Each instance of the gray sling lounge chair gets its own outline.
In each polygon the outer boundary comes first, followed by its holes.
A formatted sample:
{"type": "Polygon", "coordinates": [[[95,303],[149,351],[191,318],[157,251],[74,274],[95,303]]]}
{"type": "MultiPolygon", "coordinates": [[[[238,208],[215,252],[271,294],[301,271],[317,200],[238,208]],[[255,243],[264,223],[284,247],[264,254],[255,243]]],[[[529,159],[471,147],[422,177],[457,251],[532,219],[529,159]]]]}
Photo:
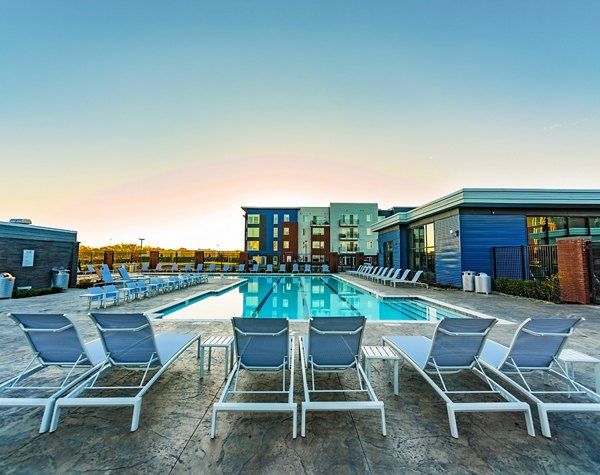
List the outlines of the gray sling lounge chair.
{"type": "Polygon", "coordinates": [[[382,435],[386,435],[384,402],[378,400],[359,361],[358,355],[360,350],[362,335],[366,319],[363,315],[356,317],[314,317],[309,320],[309,335],[300,337],[300,353],[303,378],[304,398],[302,405],[302,414],[301,435],[305,437],[306,411],[337,411],[360,410],[375,410],[381,413],[382,435]],[[356,376],[358,380],[358,389],[317,389],[315,373],[322,372],[327,373],[344,372],[349,370],[356,371],[356,376]],[[321,394],[339,394],[341,398],[331,401],[319,401],[311,400],[311,396],[321,394]],[[346,400],[346,394],[362,394],[367,396],[369,400],[346,400]],[[307,377],[307,372],[310,372],[310,383],[307,377]]]}
{"type": "Polygon", "coordinates": [[[236,363],[228,378],[224,389],[218,402],[213,405],[211,432],[211,438],[215,438],[218,412],[225,411],[239,411],[288,412],[292,413],[292,437],[296,439],[297,431],[297,404],[293,402],[294,376],[294,338],[289,336],[289,322],[287,318],[260,319],[237,318],[232,318],[237,357],[236,363]],[[244,390],[237,389],[242,371],[248,371],[262,373],[271,372],[282,372],[282,384],[281,389],[244,390]],[[230,396],[243,396],[249,394],[264,394],[286,396],[287,402],[227,402],[230,396]],[[286,388],[286,376],[289,372],[289,381],[286,388]]]}
{"type": "Polygon", "coordinates": [[[446,403],[451,435],[458,439],[458,432],[456,420],[456,412],[524,412],[528,432],[531,437],[535,435],[530,408],[528,404],[519,400],[494,381],[484,372],[479,356],[490,330],[496,323],[496,319],[468,318],[442,319],[437,325],[432,339],[422,336],[383,336],[384,343],[390,346],[423,377],[446,403]],[[446,375],[459,372],[465,370],[470,371],[488,384],[485,390],[478,391],[450,390],[448,386],[449,382],[444,379],[446,375]],[[456,402],[452,400],[452,395],[461,394],[472,396],[479,394],[484,395],[494,394],[503,398],[506,402],[456,402]]]}
{"type": "Polygon", "coordinates": [[[91,317],[100,332],[102,343],[108,358],[99,371],[56,401],[51,424],[50,431],[56,431],[61,409],[67,407],[133,406],[133,414],[130,431],[134,431],[138,428],[141,409],[142,398],[164,371],[188,348],[195,342],[200,342],[200,335],[190,334],[166,333],[155,335],[148,317],[139,313],[122,314],[110,313],[90,313],[91,317]],[[102,386],[97,384],[102,374],[114,367],[120,367],[128,370],[141,371],[143,375],[139,384],[131,386],[102,386]],[[107,396],[83,397],[83,393],[88,394],[98,391],[116,391],[121,394],[125,391],[134,391],[135,395],[128,397],[107,396]],[[153,370],[157,371],[150,377],[149,373],[153,370]]]}
{"type": "Polygon", "coordinates": [[[34,354],[33,358],[26,367],[16,376],[0,384],[0,407],[44,407],[44,412],[39,430],[40,434],[48,430],[55,402],[57,399],[98,370],[106,360],[107,356],[99,339],[84,343],[74,325],[69,318],[61,314],[9,314],[8,316],[18,324],[28,341],[34,354]],[[29,378],[47,368],[60,368],[64,370],[64,374],[56,380],[55,384],[35,382],[29,385],[29,378]]]}
{"type": "Polygon", "coordinates": [[[480,356],[483,364],[494,371],[497,375],[535,403],[538,410],[543,435],[550,438],[551,434],[548,418],[548,412],[600,412],[600,395],[574,380],[563,363],[559,362],[559,357],[569,336],[573,333],[574,328],[584,320],[583,318],[543,318],[539,319],[527,319],[518,329],[509,348],[493,341],[487,341],[480,356]],[[543,390],[535,389],[540,385],[535,385],[531,377],[535,371],[544,375],[544,383],[549,384],[549,375],[557,378],[564,386],[555,390],[548,388],[543,390]],[[574,401],[582,396],[588,402],[574,401]],[[552,401],[547,400],[552,396],[552,401]]]}

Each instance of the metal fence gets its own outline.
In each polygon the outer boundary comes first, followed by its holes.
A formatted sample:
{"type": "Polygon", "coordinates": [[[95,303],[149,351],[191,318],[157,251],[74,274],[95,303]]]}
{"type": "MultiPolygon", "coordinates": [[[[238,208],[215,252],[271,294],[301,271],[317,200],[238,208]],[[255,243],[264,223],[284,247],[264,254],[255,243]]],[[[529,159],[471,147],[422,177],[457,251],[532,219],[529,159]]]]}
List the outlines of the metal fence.
{"type": "Polygon", "coordinates": [[[558,265],[556,245],[550,245],[507,246],[499,247],[493,247],[492,251],[493,257],[493,276],[496,278],[505,278],[525,280],[543,280],[558,273],[558,265]]]}

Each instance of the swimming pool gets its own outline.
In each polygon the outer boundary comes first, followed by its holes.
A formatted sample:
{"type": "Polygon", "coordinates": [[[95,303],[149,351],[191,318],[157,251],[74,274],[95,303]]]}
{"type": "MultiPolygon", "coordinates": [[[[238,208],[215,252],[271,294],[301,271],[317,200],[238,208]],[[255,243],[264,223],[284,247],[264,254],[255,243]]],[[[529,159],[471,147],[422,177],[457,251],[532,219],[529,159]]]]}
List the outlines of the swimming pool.
{"type": "Polygon", "coordinates": [[[470,315],[418,298],[378,298],[333,276],[250,276],[243,282],[221,292],[206,294],[159,310],[162,317],[169,320],[180,319],[230,318],[234,316],[241,316],[251,318],[266,318],[285,317],[295,320],[306,320],[313,316],[349,316],[364,315],[370,320],[436,321],[442,318],[464,318],[470,315]]]}

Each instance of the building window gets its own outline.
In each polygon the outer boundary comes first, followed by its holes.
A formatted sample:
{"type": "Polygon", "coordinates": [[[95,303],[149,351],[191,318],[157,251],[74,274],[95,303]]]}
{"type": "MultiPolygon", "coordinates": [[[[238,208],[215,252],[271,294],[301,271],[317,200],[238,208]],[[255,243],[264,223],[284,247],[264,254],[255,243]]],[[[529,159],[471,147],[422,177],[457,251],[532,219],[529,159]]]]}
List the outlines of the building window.
{"type": "Polygon", "coordinates": [[[289,249],[289,241],[283,241],[283,248],[285,249],[289,249]]]}
{"type": "Polygon", "coordinates": [[[283,228],[283,234],[286,236],[290,235],[289,234],[289,228],[285,227],[287,228],[283,228]]]}
{"type": "Polygon", "coordinates": [[[247,241],[247,251],[258,251],[259,249],[259,241],[247,241]]]}
{"type": "Polygon", "coordinates": [[[260,215],[258,214],[249,214],[248,217],[248,224],[260,224],[260,215]]]}
{"type": "Polygon", "coordinates": [[[279,217],[276,213],[273,217],[273,222],[276,226],[278,223],[278,219],[279,217]]]}
{"type": "Polygon", "coordinates": [[[309,219],[309,216],[308,215],[304,215],[303,218],[303,223],[306,223],[304,224],[308,223],[309,219]]]}
{"type": "Polygon", "coordinates": [[[527,216],[527,223],[528,245],[535,245],[555,244],[557,238],[568,236],[586,236],[591,235],[593,240],[600,240],[594,236],[600,234],[598,217],[575,217],[553,216],[527,216]]]}
{"type": "Polygon", "coordinates": [[[422,270],[428,273],[435,274],[435,243],[434,224],[431,223],[424,226],[419,226],[411,229],[409,233],[409,262],[413,271],[422,270]]]}
{"type": "Polygon", "coordinates": [[[372,216],[371,214],[367,214],[366,217],[366,222],[369,222],[369,224],[372,220],[372,216]]]}
{"type": "Polygon", "coordinates": [[[383,243],[383,263],[384,267],[392,267],[394,266],[393,259],[393,249],[394,241],[387,241],[383,243]]]}
{"type": "Polygon", "coordinates": [[[313,228],[312,229],[312,234],[315,235],[324,235],[325,233],[325,232],[324,228],[319,227],[315,227],[313,228]]]}
{"type": "Polygon", "coordinates": [[[313,216],[312,219],[312,223],[316,225],[322,225],[326,224],[326,218],[321,216],[313,216]]]}
{"type": "Polygon", "coordinates": [[[325,244],[324,241],[312,241],[312,249],[324,249],[325,246],[323,245],[325,244]]]}
{"type": "Polygon", "coordinates": [[[260,228],[248,228],[247,231],[247,237],[257,238],[260,237],[260,228]]]}
{"type": "Polygon", "coordinates": [[[373,248],[373,242],[371,241],[367,241],[366,245],[367,249],[372,250],[373,248]]]}
{"type": "Polygon", "coordinates": [[[274,228],[273,229],[273,236],[274,238],[278,238],[278,228],[276,227],[274,228]]]}
{"type": "Polygon", "coordinates": [[[273,241],[273,251],[278,251],[278,241],[273,241]]]}
{"type": "Polygon", "coordinates": [[[290,215],[288,214],[284,214],[283,217],[283,221],[285,222],[289,222],[290,220],[290,215]]]}

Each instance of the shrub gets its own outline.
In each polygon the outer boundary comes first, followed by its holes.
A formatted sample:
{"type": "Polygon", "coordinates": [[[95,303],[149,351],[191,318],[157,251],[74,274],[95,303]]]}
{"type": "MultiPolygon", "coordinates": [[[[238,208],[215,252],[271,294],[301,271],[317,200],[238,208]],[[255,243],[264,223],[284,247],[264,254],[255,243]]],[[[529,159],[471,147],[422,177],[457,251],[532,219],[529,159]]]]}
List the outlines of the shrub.
{"type": "Polygon", "coordinates": [[[23,298],[39,296],[57,293],[62,293],[63,289],[59,287],[51,287],[49,288],[39,288],[35,289],[21,290],[17,289],[13,291],[12,297],[17,299],[18,298],[23,298]]]}
{"type": "Polygon", "coordinates": [[[77,288],[86,289],[93,286],[95,282],[89,279],[85,279],[80,281],[79,281],[76,286],[77,288]]]}
{"type": "Polygon", "coordinates": [[[531,280],[517,280],[505,278],[501,278],[493,279],[493,289],[498,292],[506,294],[548,301],[556,303],[560,303],[560,296],[559,279],[558,275],[553,275],[541,281],[531,280]]]}

